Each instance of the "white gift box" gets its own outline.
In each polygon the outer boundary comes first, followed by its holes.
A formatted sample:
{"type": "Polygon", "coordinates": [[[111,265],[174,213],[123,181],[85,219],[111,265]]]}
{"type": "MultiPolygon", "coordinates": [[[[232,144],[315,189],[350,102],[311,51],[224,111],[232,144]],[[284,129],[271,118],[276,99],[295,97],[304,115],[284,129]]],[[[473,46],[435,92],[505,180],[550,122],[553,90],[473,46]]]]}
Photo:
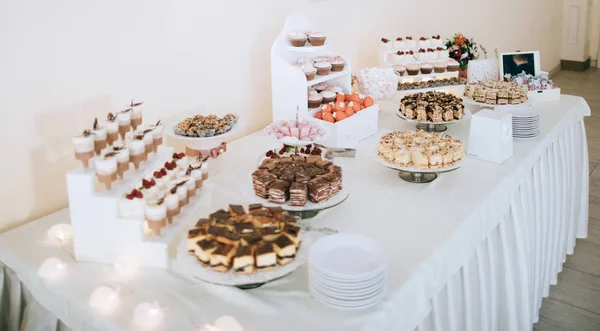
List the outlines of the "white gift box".
{"type": "Polygon", "coordinates": [[[559,101],[560,99],[561,89],[559,88],[556,88],[552,89],[528,91],[528,99],[534,102],[544,102],[559,101]]]}
{"type": "MultiPolygon", "coordinates": [[[[376,133],[378,128],[378,115],[379,108],[378,104],[374,104],[341,121],[335,123],[319,120],[319,123],[323,124],[328,131],[327,137],[319,143],[327,147],[334,148],[355,148],[358,142],[376,133]]],[[[313,118],[318,109],[308,114],[313,118]]]]}
{"type": "Polygon", "coordinates": [[[473,115],[471,120],[468,149],[468,156],[474,158],[499,164],[505,161],[513,155],[512,113],[493,111],[495,110],[484,109],[473,115]]]}

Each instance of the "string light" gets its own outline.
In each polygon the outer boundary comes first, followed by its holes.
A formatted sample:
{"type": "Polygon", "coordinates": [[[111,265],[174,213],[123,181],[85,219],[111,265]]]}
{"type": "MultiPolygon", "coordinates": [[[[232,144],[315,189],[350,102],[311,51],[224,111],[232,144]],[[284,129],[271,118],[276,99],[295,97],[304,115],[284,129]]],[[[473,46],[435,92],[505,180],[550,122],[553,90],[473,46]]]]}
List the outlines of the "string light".
{"type": "Polygon", "coordinates": [[[215,323],[215,326],[218,330],[223,331],[244,331],[244,329],[237,319],[231,316],[226,315],[218,318],[215,323]]]}
{"type": "Polygon", "coordinates": [[[72,240],[73,236],[73,232],[71,224],[65,223],[60,223],[62,224],[57,224],[53,226],[48,230],[47,235],[50,240],[57,240],[61,242],[65,241],[72,240]]]}
{"type": "Polygon", "coordinates": [[[50,257],[45,260],[40,266],[37,273],[41,277],[50,281],[55,281],[61,279],[66,274],[67,268],[67,264],[62,262],[61,260],[55,257],[50,257]]]}
{"type": "Polygon", "coordinates": [[[146,302],[141,303],[137,305],[134,311],[133,323],[141,327],[151,329],[156,327],[162,324],[164,317],[164,312],[156,301],[152,303],[146,302]]]}
{"type": "Polygon", "coordinates": [[[102,286],[95,289],[90,297],[89,301],[89,305],[100,313],[104,315],[109,315],[114,312],[117,308],[119,304],[119,300],[118,291],[106,286],[102,286]]]}

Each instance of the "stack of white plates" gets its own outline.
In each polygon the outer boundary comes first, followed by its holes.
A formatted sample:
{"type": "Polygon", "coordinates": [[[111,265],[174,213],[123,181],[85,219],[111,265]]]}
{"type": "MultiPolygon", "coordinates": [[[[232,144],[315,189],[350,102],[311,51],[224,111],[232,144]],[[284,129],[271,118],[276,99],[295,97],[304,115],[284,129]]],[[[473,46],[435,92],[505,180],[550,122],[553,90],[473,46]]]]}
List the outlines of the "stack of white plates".
{"type": "Polygon", "coordinates": [[[513,138],[533,138],[539,136],[541,132],[540,113],[535,111],[528,111],[526,112],[513,112],[512,120],[513,124],[513,138]]]}
{"type": "Polygon", "coordinates": [[[322,303],[338,308],[347,309],[359,309],[368,307],[376,304],[383,299],[387,291],[387,255],[383,247],[373,239],[359,235],[347,234],[337,234],[324,237],[312,245],[309,255],[309,285],[311,294],[322,303]]]}

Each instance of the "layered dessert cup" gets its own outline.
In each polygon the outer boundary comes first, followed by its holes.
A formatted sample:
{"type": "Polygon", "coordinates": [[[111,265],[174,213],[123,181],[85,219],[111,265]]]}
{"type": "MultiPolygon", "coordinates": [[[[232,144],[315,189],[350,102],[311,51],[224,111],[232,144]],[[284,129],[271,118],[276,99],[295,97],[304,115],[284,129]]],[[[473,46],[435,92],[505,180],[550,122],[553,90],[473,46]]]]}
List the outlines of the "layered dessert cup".
{"type": "Polygon", "coordinates": [[[185,181],[184,185],[187,190],[188,203],[192,197],[196,195],[196,181],[188,174],[186,169],[186,171],[180,171],[178,174],[178,179],[181,180],[185,181]]]}
{"type": "Polygon", "coordinates": [[[134,102],[134,100],[132,100],[130,104],[131,112],[131,119],[130,123],[133,130],[137,130],[137,127],[141,125],[142,123],[142,114],[143,102],[134,102]]]}
{"type": "Polygon", "coordinates": [[[131,109],[127,109],[122,111],[117,114],[117,119],[119,127],[119,133],[121,137],[122,140],[125,140],[126,134],[130,131],[131,125],[131,109]]]}
{"type": "Polygon", "coordinates": [[[145,146],[143,140],[134,137],[134,138],[128,141],[128,146],[130,157],[130,161],[134,163],[134,166],[136,170],[138,170],[141,163],[141,162],[145,160],[145,146]]]}
{"type": "Polygon", "coordinates": [[[189,164],[186,174],[190,176],[192,181],[194,181],[196,189],[202,188],[203,184],[203,176],[201,168],[201,163],[199,166],[195,167],[189,164]]]}
{"type": "Polygon", "coordinates": [[[107,132],[107,141],[108,145],[112,145],[113,143],[119,139],[119,124],[116,116],[112,113],[108,113],[106,123],[105,121],[105,125],[107,132]]]}
{"type": "Polygon", "coordinates": [[[162,145],[163,141],[163,124],[162,126],[160,119],[152,128],[153,148],[153,152],[157,153],[158,146],[162,145]]]}
{"type": "Polygon", "coordinates": [[[89,168],[89,160],[93,158],[95,149],[95,143],[94,134],[90,130],[86,130],[81,134],[72,138],[72,141],[74,145],[75,155],[76,159],[83,163],[84,167],[89,168]]]}
{"type": "Polygon", "coordinates": [[[98,180],[106,186],[107,190],[111,190],[112,183],[117,180],[117,159],[116,157],[119,152],[111,151],[95,159],[96,177],[97,175],[98,180]]]}
{"type": "Polygon", "coordinates": [[[113,143],[112,150],[119,153],[116,155],[117,163],[117,173],[121,179],[124,177],[124,173],[129,169],[130,157],[129,151],[123,142],[117,142],[113,143]]]}
{"type": "Polygon", "coordinates": [[[180,209],[181,208],[185,206],[189,203],[189,198],[187,194],[187,192],[186,181],[178,181],[176,185],[176,192],[178,196],[180,209]]]}
{"type": "Polygon", "coordinates": [[[165,202],[162,198],[156,201],[149,201],[145,203],[144,209],[144,213],[145,217],[148,227],[152,230],[154,234],[160,236],[161,232],[161,229],[167,226],[167,207],[165,202]]]}
{"type": "Polygon", "coordinates": [[[174,217],[178,215],[180,212],[179,197],[176,192],[176,188],[175,188],[170,191],[169,191],[165,197],[165,202],[167,210],[167,217],[169,224],[172,224],[173,222],[174,217]]]}
{"type": "Polygon", "coordinates": [[[96,117],[93,124],[93,128],[92,132],[94,135],[94,147],[96,154],[96,155],[100,155],[101,151],[107,146],[107,129],[99,124],[98,120],[96,117]]]}

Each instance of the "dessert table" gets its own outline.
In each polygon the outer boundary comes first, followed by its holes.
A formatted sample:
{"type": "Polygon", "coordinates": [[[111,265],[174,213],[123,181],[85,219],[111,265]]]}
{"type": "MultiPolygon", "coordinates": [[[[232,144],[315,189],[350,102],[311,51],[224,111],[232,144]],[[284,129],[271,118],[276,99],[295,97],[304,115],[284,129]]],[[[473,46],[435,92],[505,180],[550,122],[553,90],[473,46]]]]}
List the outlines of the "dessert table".
{"type": "MultiPolygon", "coordinates": [[[[111,265],[74,262],[68,245],[62,246],[45,242],[47,230],[54,224],[68,222],[69,212],[65,209],[2,234],[0,238],[0,257],[3,280],[0,329],[15,330],[26,324],[28,330],[70,329],[77,330],[135,330],[132,321],[133,310],[138,303],[157,301],[165,311],[164,330],[196,330],[205,324],[213,324],[221,315],[233,316],[247,330],[528,330],[537,319],[542,300],[556,280],[567,254],[572,254],[576,239],[587,236],[589,173],[584,117],[590,115],[590,109],[582,98],[563,95],[560,101],[532,105],[541,111],[542,135],[531,140],[515,140],[513,156],[501,165],[465,158],[458,170],[441,174],[433,183],[413,184],[401,180],[396,171],[381,166],[375,159],[379,137],[388,131],[414,128],[394,114],[397,103],[382,103],[378,133],[360,142],[354,158],[339,158],[335,161],[344,168],[344,187],[350,192],[348,199],[339,206],[322,212],[310,221],[312,226],[333,228],[341,232],[360,233],[378,240],[389,252],[388,294],[382,303],[366,310],[344,311],[326,307],[309,295],[307,266],[301,267],[291,274],[252,290],[245,290],[186,280],[166,270],[143,269],[131,280],[120,279],[111,265]],[[93,289],[103,285],[119,287],[119,308],[110,316],[102,316],[87,304],[93,289]],[[37,275],[37,269],[45,259],[53,256],[68,263],[67,274],[56,282],[45,281],[37,275]]],[[[230,203],[249,203],[252,192],[250,178],[260,155],[278,144],[260,131],[228,144],[228,152],[222,155],[221,173],[208,179],[213,188],[209,206],[199,208],[198,217],[230,203]]],[[[448,126],[447,133],[467,143],[469,122],[448,126]]]]}

